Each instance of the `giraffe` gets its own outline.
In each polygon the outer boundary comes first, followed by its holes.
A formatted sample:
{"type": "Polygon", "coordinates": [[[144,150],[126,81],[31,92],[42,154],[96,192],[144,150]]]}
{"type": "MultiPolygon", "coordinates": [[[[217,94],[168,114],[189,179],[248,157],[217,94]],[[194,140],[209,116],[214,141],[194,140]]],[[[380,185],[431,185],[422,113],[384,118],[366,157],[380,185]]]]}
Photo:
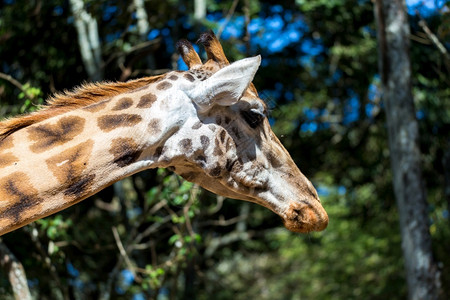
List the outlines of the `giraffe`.
{"type": "Polygon", "coordinates": [[[326,229],[328,217],[311,182],[303,175],[271,129],[267,117],[267,107],[260,98],[252,82],[261,60],[260,56],[242,59],[230,64],[225,55],[220,43],[213,32],[201,34],[199,41],[206,50],[207,60],[204,64],[190,42],[182,40],[177,43],[178,51],[189,69],[185,71],[173,71],[154,77],[146,77],[122,83],[96,83],[86,84],[72,91],[56,94],[37,112],[5,120],[0,123],[0,235],[11,231],[73,205],[126,177],[149,168],[167,168],[210,191],[231,198],[253,202],[268,208],[280,216],[288,230],[304,233],[326,229]]]}

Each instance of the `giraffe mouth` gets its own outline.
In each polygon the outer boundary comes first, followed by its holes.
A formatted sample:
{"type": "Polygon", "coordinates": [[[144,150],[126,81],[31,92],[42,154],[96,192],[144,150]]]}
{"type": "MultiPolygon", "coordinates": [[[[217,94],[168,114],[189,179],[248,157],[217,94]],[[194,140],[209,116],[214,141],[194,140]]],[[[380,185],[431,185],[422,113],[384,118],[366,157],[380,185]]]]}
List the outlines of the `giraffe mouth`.
{"type": "Polygon", "coordinates": [[[283,218],[285,227],[289,230],[293,232],[304,233],[308,233],[314,231],[322,231],[327,227],[329,218],[327,214],[321,205],[319,201],[313,204],[311,202],[304,200],[299,201],[291,203],[285,214],[285,217],[283,218]]]}

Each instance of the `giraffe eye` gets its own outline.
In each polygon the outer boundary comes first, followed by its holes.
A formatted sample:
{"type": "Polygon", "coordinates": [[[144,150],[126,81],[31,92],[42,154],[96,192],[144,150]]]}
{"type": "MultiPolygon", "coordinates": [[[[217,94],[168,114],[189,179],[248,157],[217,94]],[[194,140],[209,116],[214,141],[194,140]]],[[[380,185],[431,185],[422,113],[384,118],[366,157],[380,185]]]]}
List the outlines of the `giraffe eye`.
{"type": "Polygon", "coordinates": [[[261,112],[254,110],[243,110],[242,112],[241,110],[241,115],[251,128],[255,128],[259,125],[261,124],[265,117],[261,112]]]}

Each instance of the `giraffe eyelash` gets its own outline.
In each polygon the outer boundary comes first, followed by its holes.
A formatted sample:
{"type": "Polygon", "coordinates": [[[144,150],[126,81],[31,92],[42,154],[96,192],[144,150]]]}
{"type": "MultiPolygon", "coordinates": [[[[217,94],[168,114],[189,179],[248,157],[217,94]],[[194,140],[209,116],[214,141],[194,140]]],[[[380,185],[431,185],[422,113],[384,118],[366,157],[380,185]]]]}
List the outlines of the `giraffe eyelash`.
{"type": "Polygon", "coordinates": [[[276,106],[277,108],[277,102],[269,93],[262,91],[259,96],[261,100],[265,103],[268,110],[273,110],[276,106]]]}
{"type": "Polygon", "coordinates": [[[277,108],[276,101],[271,97],[266,94],[267,93],[262,92],[259,97],[265,104],[265,108],[264,113],[267,118],[271,118],[273,111],[277,108]]]}

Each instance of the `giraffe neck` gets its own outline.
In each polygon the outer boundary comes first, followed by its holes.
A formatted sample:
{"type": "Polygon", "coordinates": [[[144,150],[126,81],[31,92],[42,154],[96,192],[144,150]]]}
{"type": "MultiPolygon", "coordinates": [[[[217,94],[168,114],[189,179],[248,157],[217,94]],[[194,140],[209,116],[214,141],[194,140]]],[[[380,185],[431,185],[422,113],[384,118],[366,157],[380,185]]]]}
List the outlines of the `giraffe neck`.
{"type": "Polygon", "coordinates": [[[176,101],[176,96],[168,101],[168,96],[160,97],[171,84],[170,80],[162,80],[125,93],[59,114],[11,133],[0,142],[0,235],[70,206],[96,193],[112,183],[145,169],[170,166],[170,161],[162,155],[164,146],[167,141],[187,119],[188,114],[180,114],[179,110],[187,111],[192,108],[176,101]]]}

